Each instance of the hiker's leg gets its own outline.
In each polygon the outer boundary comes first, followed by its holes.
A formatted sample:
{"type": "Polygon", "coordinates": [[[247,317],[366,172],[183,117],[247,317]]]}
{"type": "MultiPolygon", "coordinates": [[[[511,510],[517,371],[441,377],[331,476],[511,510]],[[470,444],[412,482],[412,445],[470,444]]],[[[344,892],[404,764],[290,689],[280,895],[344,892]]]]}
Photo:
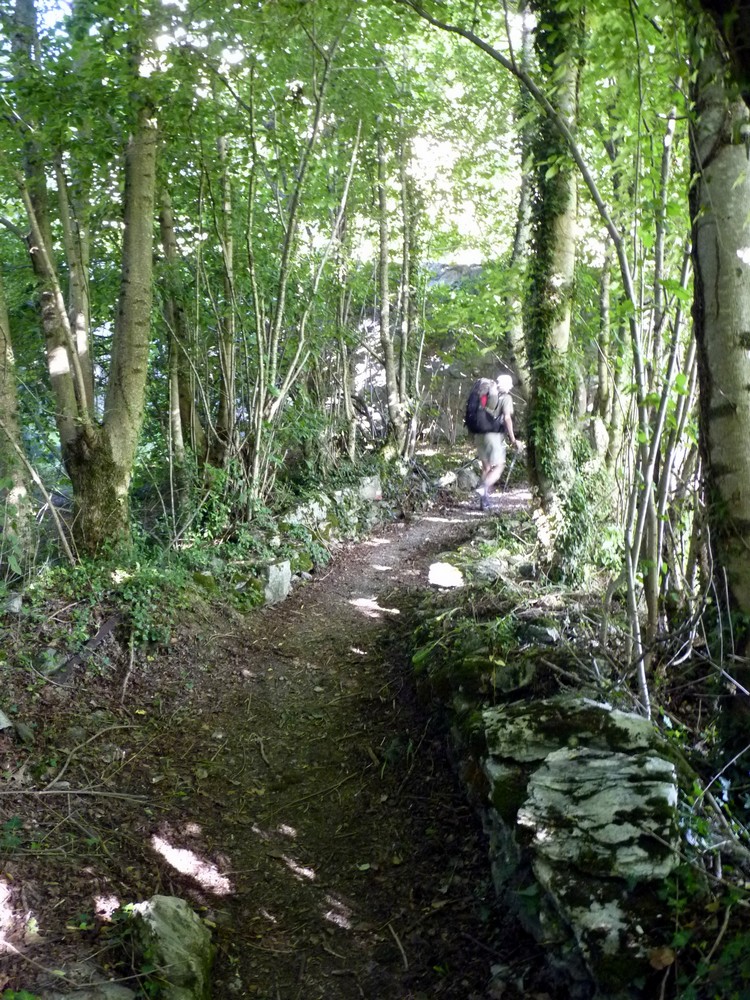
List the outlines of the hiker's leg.
{"type": "Polygon", "coordinates": [[[488,496],[492,493],[495,485],[501,478],[504,470],[506,458],[506,444],[504,435],[500,434],[492,435],[491,450],[489,454],[490,468],[483,478],[486,494],[488,496]]]}
{"type": "Polygon", "coordinates": [[[475,437],[475,441],[477,452],[477,456],[481,464],[481,468],[480,485],[478,489],[480,495],[484,493],[484,487],[487,476],[490,474],[492,466],[491,459],[491,451],[487,434],[482,434],[475,437]]]}

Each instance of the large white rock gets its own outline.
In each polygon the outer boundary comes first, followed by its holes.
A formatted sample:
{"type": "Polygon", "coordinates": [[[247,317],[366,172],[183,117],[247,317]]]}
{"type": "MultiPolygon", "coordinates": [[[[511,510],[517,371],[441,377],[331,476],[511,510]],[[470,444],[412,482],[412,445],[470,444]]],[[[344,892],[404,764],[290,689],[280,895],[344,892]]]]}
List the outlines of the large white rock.
{"type": "Polygon", "coordinates": [[[264,582],[264,599],[266,605],[274,604],[284,600],[288,595],[291,589],[291,565],[289,560],[279,560],[265,565],[262,570],[262,575],[264,582]]]}
{"type": "Polygon", "coordinates": [[[359,496],[361,500],[372,502],[382,500],[382,486],[380,478],[378,475],[368,477],[364,477],[360,482],[359,487],[359,496]]]}
{"type": "Polygon", "coordinates": [[[435,562],[430,565],[428,573],[428,582],[432,585],[448,589],[464,587],[465,583],[463,575],[459,569],[446,562],[435,562]]]}

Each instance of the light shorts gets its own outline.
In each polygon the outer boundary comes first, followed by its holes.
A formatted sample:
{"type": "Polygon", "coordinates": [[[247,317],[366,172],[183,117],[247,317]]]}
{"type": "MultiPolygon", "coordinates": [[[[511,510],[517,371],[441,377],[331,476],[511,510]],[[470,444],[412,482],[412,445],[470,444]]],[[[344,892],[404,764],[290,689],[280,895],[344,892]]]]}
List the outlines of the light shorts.
{"type": "Polygon", "coordinates": [[[487,433],[474,436],[477,449],[477,454],[481,461],[492,467],[504,465],[507,449],[506,439],[504,433],[487,433]]]}

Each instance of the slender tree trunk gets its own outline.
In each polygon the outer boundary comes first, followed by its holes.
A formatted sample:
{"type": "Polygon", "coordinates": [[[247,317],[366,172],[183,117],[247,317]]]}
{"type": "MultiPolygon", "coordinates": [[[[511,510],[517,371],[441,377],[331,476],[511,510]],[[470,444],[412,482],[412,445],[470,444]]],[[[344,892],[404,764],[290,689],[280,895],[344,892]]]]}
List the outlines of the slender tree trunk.
{"type": "Polygon", "coordinates": [[[165,262],[165,301],[166,319],[169,330],[169,347],[170,365],[176,384],[173,388],[177,394],[171,398],[177,400],[181,425],[180,438],[191,449],[200,465],[205,461],[207,448],[206,435],[196,406],[195,375],[191,363],[193,359],[193,343],[189,333],[178,276],[180,261],[175,232],[171,200],[167,191],[163,189],[160,196],[160,207],[159,218],[161,239],[165,262]]]}
{"type": "MultiPolygon", "coordinates": [[[[532,169],[533,123],[538,120],[539,115],[531,116],[533,102],[524,84],[519,81],[519,95],[516,119],[525,122],[520,131],[518,140],[521,172],[513,247],[509,264],[509,270],[512,289],[506,300],[508,323],[506,337],[508,362],[517,375],[517,388],[524,400],[528,400],[530,381],[526,351],[523,310],[528,249],[530,238],[531,204],[533,183],[532,169]]],[[[533,46],[533,26],[528,0],[522,0],[518,7],[522,20],[522,40],[520,56],[520,67],[527,72],[531,69],[533,46]]]]}
{"type": "Polygon", "coordinates": [[[219,375],[219,403],[215,426],[215,437],[212,442],[211,453],[211,463],[221,468],[231,455],[234,436],[236,401],[236,326],[234,267],[234,249],[231,184],[227,162],[226,138],[220,137],[218,141],[218,150],[221,173],[221,202],[217,223],[223,263],[223,300],[219,324],[219,336],[218,347],[220,368],[219,375]]]}
{"type": "Polygon", "coordinates": [[[16,375],[14,358],[10,335],[10,326],[2,282],[0,277],[0,492],[4,505],[3,544],[0,550],[0,566],[7,577],[7,567],[14,575],[24,571],[26,559],[30,554],[32,542],[32,521],[31,500],[28,490],[26,470],[20,456],[23,451],[18,421],[16,375]]]}
{"type": "Polygon", "coordinates": [[[405,425],[399,391],[398,373],[396,364],[393,337],[391,332],[389,267],[390,263],[387,194],[387,167],[385,147],[382,137],[378,137],[378,192],[379,214],[379,281],[380,303],[380,339],[383,355],[389,423],[388,439],[396,454],[402,454],[405,439],[405,425]]]}

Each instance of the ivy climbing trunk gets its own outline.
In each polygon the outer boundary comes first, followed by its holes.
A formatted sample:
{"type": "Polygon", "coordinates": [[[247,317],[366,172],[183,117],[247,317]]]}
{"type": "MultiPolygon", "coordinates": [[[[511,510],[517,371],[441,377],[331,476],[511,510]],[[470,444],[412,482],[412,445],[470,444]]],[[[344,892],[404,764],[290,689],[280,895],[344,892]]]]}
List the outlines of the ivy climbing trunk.
{"type": "MultiPolygon", "coordinates": [[[[577,204],[576,174],[569,146],[548,116],[539,120],[534,148],[537,193],[532,218],[532,252],[530,256],[526,332],[531,384],[529,415],[529,452],[531,477],[543,505],[548,512],[567,496],[575,475],[572,452],[572,423],[571,418],[572,376],[568,357],[576,246],[577,204]]],[[[536,43],[542,70],[549,78],[551,104],[572,135],[576,129],[579,70],[579,48],[583,35],[583,17],[577,9],[555,10],[552,5],[535,5],[538,19],[536,43]]]]}

